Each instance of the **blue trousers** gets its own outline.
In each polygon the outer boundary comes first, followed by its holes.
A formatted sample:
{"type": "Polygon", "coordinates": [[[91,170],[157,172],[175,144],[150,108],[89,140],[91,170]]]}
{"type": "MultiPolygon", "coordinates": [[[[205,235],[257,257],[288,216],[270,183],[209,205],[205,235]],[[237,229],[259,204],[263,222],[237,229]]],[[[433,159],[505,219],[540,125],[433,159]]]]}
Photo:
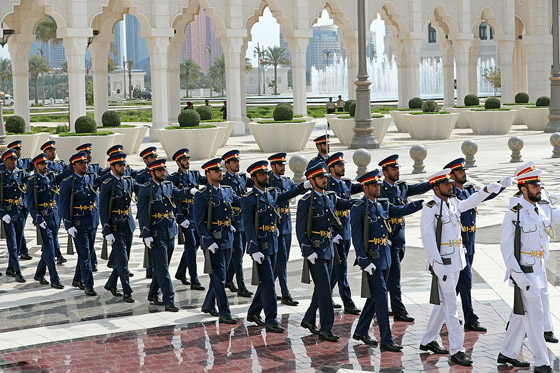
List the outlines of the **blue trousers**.
{"type": "Polygon", "coordinates": [[[229,303],[225,289],[225,285],[227,264],[231,259],[232,253],[232,249],[223,249],[219,248],[214,255],[211,251],[209,254],[212,267],[212,272],[210,275],[210,286],[204,301],[202,307],[209,310],[215,310],[217,301],[219,317],[224,317],[230,315],[229,303]]]}
{"type": "Polygon", "coordinates": [[[371,294],[370,298],[367,299],[358,321],[355,331],[356,334],[367,335],[375,313],[376,315],[381,337],[381,343],[389,344],[394,342],[391,332],[388,313],[388,299],[386,281],[388,277],[388,270],[376,270],[373,275],[368,275],[368,281],[371,294]]]}
{"type": "Polygon", "coordinates": [[[251,304],[248,310],[248,315],[259,315],[262,309],[264,310],[265,316],[265,324],[271,326],[277,324],[277,305],[276,294],[274,284],[274,270],[276,259],[276,255],[266,255],[261,264],[256,264],[259,276],[259,283],[251,304]]]}
{"type": "Polygon", "coordinates": [[[190,225],[186,228],[180,226],[184,237],[184,250],[182,254],[180,262],[175,275],[176,278],[185,278],[187,270],[188,269],[191,284],[200,284],[197,272],[197,258],[198,241],[196,232],[193,226],[190,225]]]}
{"type": "Polygon", "coordinates": [[[331,330],[334,323],[334,312],[332,298],[332,291],[330,285],[330,274],[332,270],[332,260],[317,259],[315,264],[308,263],[313,282],[315,285],[312,296],[311,303],[304,316],[303,321],[304,321],[315,325],[317,308],[319,309],[320,319],[320,330],[324,332],[328,332],[331,330]]]}
{"type": "Polygon", "coordinates": [[[472,302],[472,297],[471,293],[472,285],[472,266],[474,255],[465,254],[466,258],[466,265],[464,269],[460,271],[459,278],[456,288],[456,292],[460,294],[465,323],[474,323],[478,320],[478,316],[474,312],[472,302]]]}
{"type": "Polygon", "coordinates": [[[106,286],[113,288],[117,288],[117,279],[120,278],[121,283],[124,294],[130,294],[133,292],[130,286],[128,266],[129,254],[132,243],[133,234],[128,227],[122,226],[114,233],[115,241],[112,245],[111,255],[114,265],[110,276],[107,281],[106,286]]]}
{"type": "Polygon", "coordinates": [[[95,249],[95,239],[97,232],[98,225],[97,225],[93,228],[94,240],[91,241],[91,263],[97,265],[98,263],[98,262],[95,249]]]}
{"type": "Polygon", "coordinates": [[[163,296],[163,302],[166,306],[174,303],[174,292],[171,279],[169,272],[169,259],[172,254],[174,246],[174,239],[154,239],[152,248],[148,251],[152,253],[151,257],[153,260],[153,276],[149,291],[149,296],[157,297],[159,290],[161,289],[163,296]]]}
{"type": "Polygon", "coordinates": [[[22,272],[19,264],[19,256],[20,252],[19,250],[22,244],[24,227],[25,227],[25,220],[19,220],[13,219],[8,225],[2,220],[6,234],[6,240],[9,257],[9,261],[7,269],[16,272],[14,273],[22,272]]]}
{"type": "Polygon", "coordinates": [[[387,282],[387,287],[390,294],[391,309],[393,313],[407,314],[407,310],[402,301],[401,280],[401,261],[403,260],[405,253],[405,247],[394,247],[392,246],[390,250],[391,254],[391,265],[389,271],[387,282]]]}
{"type": "Polygon", "coordinates": [[[46,269],[48,268],[51,283],[59,284],[60,282],[55,263],[55,231],[58,227],[52,213],[44,218],[47,225],[46,230],[39,227],[43,242],[41,249],[42,251],[41,257],[36,270],[35,277],[45,277],[46,269]]]}
{"type": "Polygon", "coordinates": [[[331,282],[331,289],[334,289],[335,285],[338,284],[339,292],[345,308],[354,308],[355,305],[351,297],[351,292],[347,277],[347,260],[348,254],[350,247],[350,241],[343,240],[340,244],[333,244],[334,250],[338,250],[341,262],[340,264],[333,264],[333,269],[330,280],[331,282]]]}
{"type": "Polygon", "coordinates": [[[243,258],[245,251],[244,247],[245,243],[244,232],[235,231],[234,235],[234,239],[232,253],[231,258],[228,264],[226,282],[232,282],[235,274],[238,289],[245,289],[246,287],[244,280],[243,267],[243,258]]]}
{"type": "MultiPolygon", "coordinates": [[[[29,253],[26,240],[25,237],[25,231],[22,231],[22,233],[19,246],[18,245],[18,249],[19,255],[24,255],[29,253]]],[[[28,214],[26,212],[23,222],[23,223],[24,228],[27,220],[27,218],[28,214]]]]}
{"type": "Polygon", "coordinates": [[[291,296],[287,284],[287,263],[289,259],[290,250],[292,237],[291,234],[284,235],[280,234],[278,238],[278,251],[276,260],[275,271],[274,270],[275,279],[278,278],[278,282],[281,290],[282,297],[287,297],[291,296]]]}
{"type": "Polygon", "coordinates": [[[73,281],[76,282],[80,282],[86,287],[93,287],[94,285],[92,270],[91,256],[91,252],[95,238],[95,231],[92,229],[79,228],[76,237],[73,238],[78,258],[77,264],[73,281]]]}

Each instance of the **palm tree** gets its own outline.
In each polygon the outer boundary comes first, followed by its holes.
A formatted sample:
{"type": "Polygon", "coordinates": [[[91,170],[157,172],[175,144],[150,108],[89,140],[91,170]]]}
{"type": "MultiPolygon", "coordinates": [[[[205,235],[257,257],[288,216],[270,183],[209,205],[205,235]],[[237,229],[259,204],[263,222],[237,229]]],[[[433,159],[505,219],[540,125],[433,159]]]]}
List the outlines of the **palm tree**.
{"type": "Polygon", "coordinates": [[[252,71],[253,67],[250,58],[245,58],[245,73],[247,74],[252,71]]]}
{"type": "Polygon", "coordinates": [[[274,68],[274,95],[278,95],[277,88],[277,69],[279,65],[285,64],[289,64],[289,61],[287,57],[286,51],[283,47],[275,46],[273,47],[269,47],[265,52],[265,56],[263,64],[268,65],[272,65],[274,68]]]}
{"type": "Polygon", "coordinates": [[[224,96],[225,79],[225,75],[226,69],[224,56],[214,58],[214,65],[210,67],[208,74],[213,81],[219,81],[221,86],[221,95],[224,96]]]}
{"type": "Polygon", "coordinates": [[[46,58],[39,55],[35,54],[30,57],[29,63],[29,73],[30,73],[34,83],[34,94],[35,104],[38,105],[38,79],[39,75],[42,75],[50,71],[50,67],[46,58]]]}
{"type": "Polygon", "coordinates": [[[132,90],[133,92],[132,83],[132,71],[134,64],[134,60],[129,60],[125,63],[127,63],[128,74],[129,80],[129,99],[132,99],[132,90]]]}
{"type": "Polygon", "coordinates": [[[201,75],[201,71],[200,67],[194,60],[190,59],[186,59],[181,63],[180,68],[180,72],[181,76],[185,79],[186,97],[189,97],[189,85],[194,82],[195,82],[199,79],[201,75]]]}
{"type": "Polygon", "coordinates": [[[11,60],[9,59],[0,58],[0,74],[1,90],[5,92],[7,91],[7,87],[6,82],[7,80],[11,79],[12,73],[12,71],[11,60]]]}
{"type": "MultiPolygon", "coordinates": [[[[57,38],[57,25],[55,20],[51,16],[46,16],[46,18],[38,23],[35,29],[35,32],[37,41],[41,42],[41,47],[39,50],[42,56],[44,56],[44,48],[46,44],[50,41],[53,47],[57,46],[62,40],[57,38]]],[[[43,103],[45,102],[45,78],[43,74],[41,74],[42,81],[43,103]]]]}

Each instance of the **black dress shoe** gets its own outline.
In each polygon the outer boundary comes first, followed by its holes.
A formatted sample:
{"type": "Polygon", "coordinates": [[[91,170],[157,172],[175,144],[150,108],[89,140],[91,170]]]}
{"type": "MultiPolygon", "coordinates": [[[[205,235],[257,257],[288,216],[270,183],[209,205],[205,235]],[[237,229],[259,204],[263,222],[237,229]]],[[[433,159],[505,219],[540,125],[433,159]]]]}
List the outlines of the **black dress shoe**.
{"type": "Polygon", "coordinates": [[[464,352],[460,351],[451,356],[451,362],[463,366],[471,366],[472,364],[472,360],[467,357],[464,352]]]}
{"type": "Polygon", "coordinates": [[[333,308],[336,309],[340,309],[343,307],[339,304],[337,304],[333,302],[333,308]]]}
{"type": "Polygon", "coordinates": [[[122,295],[123,294],[119,293],[117,289],[106,285],[105,284],[104,289],[111,292],[113,296],[117,297],[121,297],[122,295]]]}
{"type": "Polygon", "coordinates": [[[30,260],[33,258],[28,254],[21,254],[19,257],[20,260],[30,260]]]}
{"type": "Polygon", "coordinates": [[[234,319],[233,319],[231,315],[227,315],[229,316],[219,317],[219,321],[220,323],[231,324],[236,324],[237,321],[234,319]]]}
{"type": "Polygon", "coordinates": [[[152,274],[146,274],[145,278],[146,276],[146,279],[152,279],[153,275],[152,277],[152,274]]]}
{"type": "Polygon", "coordinates": [[[23,277],[21,273],[19,272],[15,274],[15,278],[16,282],[21,283],[25,283],[26,281],[23,277]]]}
{"type": "Polygon", "coordinates": [[[64,285],[63,285],[59,283],[51,283],[51,287],[55,289],[64,289],[64,285]]]}
{"type": "Polygon", "coordinates": [[[252,322],[258,325],[259,326],[265,326],[266,324],[264,320],[259,316],[261,315],[248,315],[247,317],[247,321],[250,322],[252,322]]]}
{"type": "Polygon", "coordinates": [[[62,256],[58,258],[57,259],[57,264],[60,265],[61,265],[67,262],[67,259],[62,256]]]}
{"type": "Polygon", "coordinates": [[[302,327],[309,330],[312,334],[317,335],[320,333],[320,332],[316,325],[303,321],[302,321],[300,325],[302,327]]]}
{"type": "Polygon", "coordinates": [[[15,272],[11,269],[7,269],[6,271],[6,275],[8,276],[15,277],[15,272]]]}
{"type": "Polygon", "coordinates": [[[49,283],[50,282],[46,280],[43,276],[39,277],[35,276],[34,279],[34,280],[39,282],[42,285],[48,285],[49,283]]]}
{"type": "Polygon", "coordinates": [[[177,312],[179,311],[179,307],[178,309],[174,304],[168,304],[170,305],[165,305],[165,311],[170,312],[177,312]]]}
{"type": "Polygon", "coordinates": [[[205,287],[200,284],[192,284],[191,282],[190,289],[193,290],[201,291],[205,290],[205,287]]]}
{"type": "Polygon", "coordinates": [[[346,314],[359,315],[361,311],[361,310],[354,306],[353,307],[345,308],[344,311],[346,314]]]}
{"type": "Polygon", "coordinates": [[[72,287],[76,287],[80,289],[78,290],[83,290],[85,289],[84,285],[81,282],[75,281],[72,282],[72,287]]]}
{"type": "Polygon", "coordinates": [[[151,305],[159,306],[163,306],[164,304],[165,303],[161,302],[157,296],[148,296],[148,298],[147,298],[151,305]]]}
{"type": "Polygon", "coordinates": [[[135,302],[131,295],[132,294],[124,294],[123,297],[123,301],[127,303],[133,303],[135,302]]]}
{"type": "Polygon", "coordinates": [[[499,353],[497,360],[498,364],[508,364],[513,366],[514,367],[529,367],[530,363],[523,361],[517,360],[519,359],[510,358],[506,356],[501,353],[499,353]]]}
{"type": "Polygon", "coordinates": [[[295,306],[299,305],[299,302],[294,300],[293,299],[291,296],[286,296],[288,297],[281,297],[281,303],[290,306],[295,306]]]}
{"type": "Polygon", "coordinates": [[[85,290],[85,294],[88,296],[96,296],[98,295],[93,288],[94,287],[86,287],[85,290]]]}
{"type": "Polygon", "coordinates": [[[319,338],[320,340],[324,340],[330,342],[338,342],[340,337],[332,332],[333,331],[329,331],[327,332],[321,331],[319,334],[319,338]]]}
{"type": "Polygon", "coordinates": [[[225,287],[229,289],[232,292],[237,292],[238,290],[236,286],[231,282],[226,282],[225,285],[225,287]]]}
{"type": "Polygon", "coordinates": [[[243,289],[239,289],[237,292],[237,295],[241,297],[250,298],[252,297],[253,293],[248,290],[249,289],[244,288],[243,289]]]}
{"type": "Polygon", "coordinates": [[[98,272],[98,269],[97,264],[92,264],[92,272],[98,272]]]}
{"type": "Polygon", "coordinates": [[[393,317],[394,319],[394,321],[409,322],[414,322],[415,319],[412,317],[407,313],[394,313],[393,317]]]}
{"type": "Polygon", "coordinates": [[[354,332],[353,339],[364,342],[365,344],[370,345],[377,346],[378,344],[377,340],[373,339],[368,335],[363,335],[355,333],[354,332]]]}
{"type": "Polygon", "coordinates": [[[380,345],[380,349],[383,353],[383,351],[396,352],[400,352],[403,348],[404,347],[394,342],[391,343],[387,344],[381,343],[380,345]]]}
{"type": "Polygon", "coordinates": [[[485,332],[488,330],[485,327],[481,326],[479,322],[477,321],[473,322],[475,323],[466,322],[464,325],[464,330],[466,331],[485,332]]]}
{"type": "Polygon", "coordinates": [[[434,353],[435,354],[447,354],[450,352],[446,349],[445,349],[439,345],[437,341],[433,341],[425,345],[420,344],[420,347],[419,347],[421,351],[430,351],[434,353]]]}
{"type": "Polygon", "coordinates": [[[551,367],[549,366],[542,365],[542,366],[535,367],[534,370],[535,373],[552,373],[553,371],[551,367]]]}
{"type": "Polygon", "coordinates": [[[218,317],[219,315],[217,311],[215,310],[207,309],[203,307],[202,309],[201,307],[201,312],[208,314],[212,315],[210,316],[218,317]]]}
{"type": "Polygon", "coordinates": [[[190,282],[184,277],[174,277],[178,280],[180,280],[183,285],[190,285],[190,282]]]}
{"type": "Polygon", "coordinates": [[[282,299],[282,297],[280,296],[276,296],[276,300],[278,301],[282,299]]]}
{"type": "Polygon", "coordinates": [[[130,272],[128,274],[129,277],[134,277],[134,273],[130,272]]]}
{"type": "Polygon", "coordinates": [[[548,331],[550,332],[544,332],[544,337],[546,342],[551,343],[558,343],[558,340],[552,331],[548,331]]]}
{"type": "Polygon", "coordinates": [[[276,333],[282,333],[284,332],[284,328],[283,328],[277,323],[273,325],[268,325],[266,326],[266,330],[267,332],[276,333]]]}
{"type": "Polygon", "coordinates": [[[111,269],[114,268],[114,263],[110,262],[108,262],[107,265],[107,267],[111,269]]]}

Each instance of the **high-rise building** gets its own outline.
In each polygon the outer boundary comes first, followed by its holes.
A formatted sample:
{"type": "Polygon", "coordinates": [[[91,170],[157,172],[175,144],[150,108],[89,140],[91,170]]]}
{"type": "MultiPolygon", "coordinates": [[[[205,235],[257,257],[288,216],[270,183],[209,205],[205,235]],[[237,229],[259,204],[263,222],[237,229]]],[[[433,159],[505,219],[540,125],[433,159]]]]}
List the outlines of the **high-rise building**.
{"type": "Polygon", "coordinates": [[[124,58],[125,58],[125,37],[123,33],[124,27],[124,21],[119,21],[116,25],[114,29],[115,41],[114,40],[116,50],[118,51],[116,56],[111,56],[114,60],[115,66],[121,66],[124,58]]]}
{"type": "Polygon", "coordinates": [[[199,15],[195,16],[194,21],[188,24],[186,30],[186,39],[181,56],[181,60],[188,59],[194,60],[200,67],[203,73],[207,73],[209,69],[214,63],[214,59],[223,55],[223,51],[220,40],[215,35],[215,28],[211,19],[202,10],[199,15]]]}
{"type": "Polygon", "coordinates": [[[30,55],[37,54],[43,55],[47,60],[49,64],[52,68],[59,68],[66,59],[65,51],[63,45],[61,41],[53,47],[53,41],[50,41],[43,46],[39,41],[32,43],[30,55]]]}
{"type": "Polygon", "coordinates": [[[134,60],[133,70],[150,71],[150,63],[148,51],[144,38],[140,38],[140,32],[141,26],[138,20],[133,15],[125,15],[126,33],[126,56],[127,60],[134,60]]]}
{"type": "Polygon", "coordinates": [[[309,72],[312,66],[318,69],[323,69],[334,61],[334,58],[338,56],[345,58],[346,54],[343,44],[340,40],[340,37],[338,27],[334,25],[313,26],[313,36],[308,47],[307,54],[307,68],[309,72]]]}
{"type": "Polygon", "coordinates": [[[291,54],[288,45],[287,41],[284,38],[282,26],[280,26],[280,47],[284,48],[285,52],[286,58],[291,61],[291,54]]]}

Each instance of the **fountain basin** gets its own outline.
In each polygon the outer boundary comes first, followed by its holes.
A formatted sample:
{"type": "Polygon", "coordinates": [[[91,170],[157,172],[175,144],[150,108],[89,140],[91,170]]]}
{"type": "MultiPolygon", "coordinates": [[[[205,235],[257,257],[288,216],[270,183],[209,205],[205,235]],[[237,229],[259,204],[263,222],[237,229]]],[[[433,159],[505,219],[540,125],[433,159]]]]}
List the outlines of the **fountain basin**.
{"type": "Polygon", "coordinates": [[[469,121],[469,124],[474,134],[483,135],[503,135],[509,133],[515,119],[518,114],[518,110],[471,110],[466,113],[469,121]]]}
{"type": "Polygon", "coordinates": [[[447,114],[421,114],[417,115],[409,114],[403,115],[402,118],[406,123],[410,135],[412,139],[421,140],[443,140],[448,139],[460,115],[457,113],[451,113],[447,114]]]}

